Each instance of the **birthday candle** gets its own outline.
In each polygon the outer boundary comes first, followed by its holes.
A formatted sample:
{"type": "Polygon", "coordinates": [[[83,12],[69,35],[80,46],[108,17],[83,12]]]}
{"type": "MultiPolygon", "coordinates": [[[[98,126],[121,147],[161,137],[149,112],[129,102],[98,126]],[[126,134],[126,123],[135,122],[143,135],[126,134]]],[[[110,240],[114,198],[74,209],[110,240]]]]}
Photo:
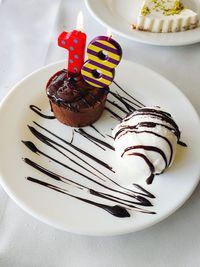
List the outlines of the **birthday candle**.
{"type": "Polygon", "coordinates": [[[82,17],[82,13],[79,13],[77,21],[77,30],[74,30],[68,33],[67,32],[63,32],[59,35],[58,40],[58,45],[68,50],[69,51],[68,60],[68,74],[71,75],[80,73],[84,62],[85,55],[86,35],[85,33],[81,31],[82,25],[79,24],[83,24],[82,17]]]}
{"type": "Polygon", "coordinates": [[[81,70],[81,73],[86,82],[93,86],[101,88],[107,86],[111,84],[114,78],[115,68],[119,63],[121,59],[122,55],[122,50],[119,44],[114,40],[110,37],[106,36],[98,36],[92,40],[89,44],[87,48],[87,52],[88,60],[84,64],[81,70]]]}

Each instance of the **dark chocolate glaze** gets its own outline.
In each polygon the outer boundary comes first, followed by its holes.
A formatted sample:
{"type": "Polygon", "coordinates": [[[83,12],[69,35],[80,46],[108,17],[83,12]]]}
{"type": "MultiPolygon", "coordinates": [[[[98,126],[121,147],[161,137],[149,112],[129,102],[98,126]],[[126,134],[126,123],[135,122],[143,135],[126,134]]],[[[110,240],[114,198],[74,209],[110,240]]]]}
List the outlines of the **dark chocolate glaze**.
{"type": "Polygon", "coordinates": [[[77,80],[74,79],[74,77],[66,75],[68,74],[66,69],[63,69],[55,74],[48,82],[46,91],[48,96],[50,100],[58,105],[63,107],[68,108],[74,112],[78,112],[82,109],[93,107],[96,103],[101,101],[104,97],[108,93],[109,89],[108,87],[102,88],[100,89],[90,85],[81,77],[77,80]]]}
{"type": "Polygon", "coordinates": [[[30,109],[40,116],[46,119],[55,119],[55,116],[52,116],[46,115],[42,113],[41,114],[41,109],[38,107],[34,105],[30,105],[30,107],[29,105],[30,109]]]}
{"type": "Polygon", "coordinates": [[[77,199],[86,203],[97,207],[103,209],[108,212],[114,216],[121,218],[130,217],[130,213],[127,210],[127,209],[121,206],[117,205],[112,206],[103,204],[96,202],[92,201],[88,199],[83,198],[73,195],[62,189],[61,188],[49,183],[47,183],[38,179],[31,177],[27,177],[27,180],[39,184],[48,188],[54,190],[58,192],[69,196],[73,198],[77,199]]]}

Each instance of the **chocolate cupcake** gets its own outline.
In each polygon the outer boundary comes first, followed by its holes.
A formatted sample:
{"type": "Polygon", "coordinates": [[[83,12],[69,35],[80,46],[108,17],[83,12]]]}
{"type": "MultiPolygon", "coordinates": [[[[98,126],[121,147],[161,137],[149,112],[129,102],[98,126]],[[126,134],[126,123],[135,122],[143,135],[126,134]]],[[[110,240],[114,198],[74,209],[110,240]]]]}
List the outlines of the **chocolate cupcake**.
{"type": "Polygon", "coordinates": [[[60,122],[73,127],[81,127],[89,125],[96,121],[101,115],[104,109],[105,104],[107,96],[109,89],[108,87],[102,88],[97,88],[92,86],[87,83],[81,78],[77,80],[72,77],[68,77],[66,68],[54,74],[49,80],[46,87],[46,92],[50,102],[52,110],[55,116],[60,122]]]}

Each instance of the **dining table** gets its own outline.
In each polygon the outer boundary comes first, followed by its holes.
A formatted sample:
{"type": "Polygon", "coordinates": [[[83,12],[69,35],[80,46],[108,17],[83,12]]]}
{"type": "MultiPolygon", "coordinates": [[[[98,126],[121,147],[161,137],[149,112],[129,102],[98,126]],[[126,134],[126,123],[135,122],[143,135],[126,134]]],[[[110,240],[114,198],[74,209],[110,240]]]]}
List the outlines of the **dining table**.
{"type": "MultiPolygon", "coordinates": [[[[143,230],[121,235],[105,236],[90,236],[73,233],[57,229],[40,221],[26,212],[14,202],[0,185],[0,267],[89,267],[136,267],[200,267],[200,189],[199,185],[185,204],[171,215],[160,222],[143,230]]],[[[87,34],[87,39],[91,40],[97,35],[106,35],[107,28],[95,20],[87,8],[83,0],[0,0],[0,102],[6,96],[15,84],[34,71],[48,64],[67,58],[67,51],[57,47],[57,36],[63,31],[68,31],[75,28],[77,14],[81,9],[84,19],[84,29],[87,34]]],[[[191,44],[182,46],[164,46],[145,44],[128,39],[112,32],[113,38],[119,42],[123,50],[123,59],[131,61],[149,68],[163,76],[176,86],[189,100],[200,116],[200,43],[191,44]]],[[[190,120],[185,110],[185,119],[190,120]]],[[[0,150],[0,160],[4,155],[0,150]]],[[[179,99],[171,99],[178,103],[179,99]]],[[[9,166],[12,168],[12,158],[9,166]]]]}

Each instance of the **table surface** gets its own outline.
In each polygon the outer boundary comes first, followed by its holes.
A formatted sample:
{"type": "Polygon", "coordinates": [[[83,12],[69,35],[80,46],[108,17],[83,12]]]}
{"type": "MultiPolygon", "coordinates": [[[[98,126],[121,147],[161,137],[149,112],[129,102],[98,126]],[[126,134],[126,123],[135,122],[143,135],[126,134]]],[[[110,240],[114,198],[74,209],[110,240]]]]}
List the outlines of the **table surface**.
{"type": "MultiPolygon", "coordinates": [[[[57,230],[39,221],[27,214],[10,199],[0,186],[0,267],[30,267],[34,266],[47,267],[104,266],[115,267],[144,266],[161,267],[165,266],[184,267],[200,267],[200,215],[199,211],[200,207],[200,187],[198,186],[192,196],[183,207],[162,222],[142,231],[121,236],[109,237],[89,237],[77,235],[57,230]]],[[[40,1],[28,0],[0,0],[0,34],[1,38],[0,47],[0,100],[5,96],[13,85],[25,76],[38,68],[66,57],[66,50],[56,47],[56,40],[59,33],[64,30],[70,30],[74,28],[78,11],[82,9],[84,16],[84,25],[90,41],[94,36],[106,33],[106,29],[96,22],[89,13],[86,8],[83,0],[44,0],[40,1]]],[[[200,44],[178,47],[163,47],[149,46],[127,40],[115,35],[123,49],[123,58],[146,66],[163,75],[176,85],[186,95],[200,115],[200,92],[199,88],[200,80],[200,44]]]]}

